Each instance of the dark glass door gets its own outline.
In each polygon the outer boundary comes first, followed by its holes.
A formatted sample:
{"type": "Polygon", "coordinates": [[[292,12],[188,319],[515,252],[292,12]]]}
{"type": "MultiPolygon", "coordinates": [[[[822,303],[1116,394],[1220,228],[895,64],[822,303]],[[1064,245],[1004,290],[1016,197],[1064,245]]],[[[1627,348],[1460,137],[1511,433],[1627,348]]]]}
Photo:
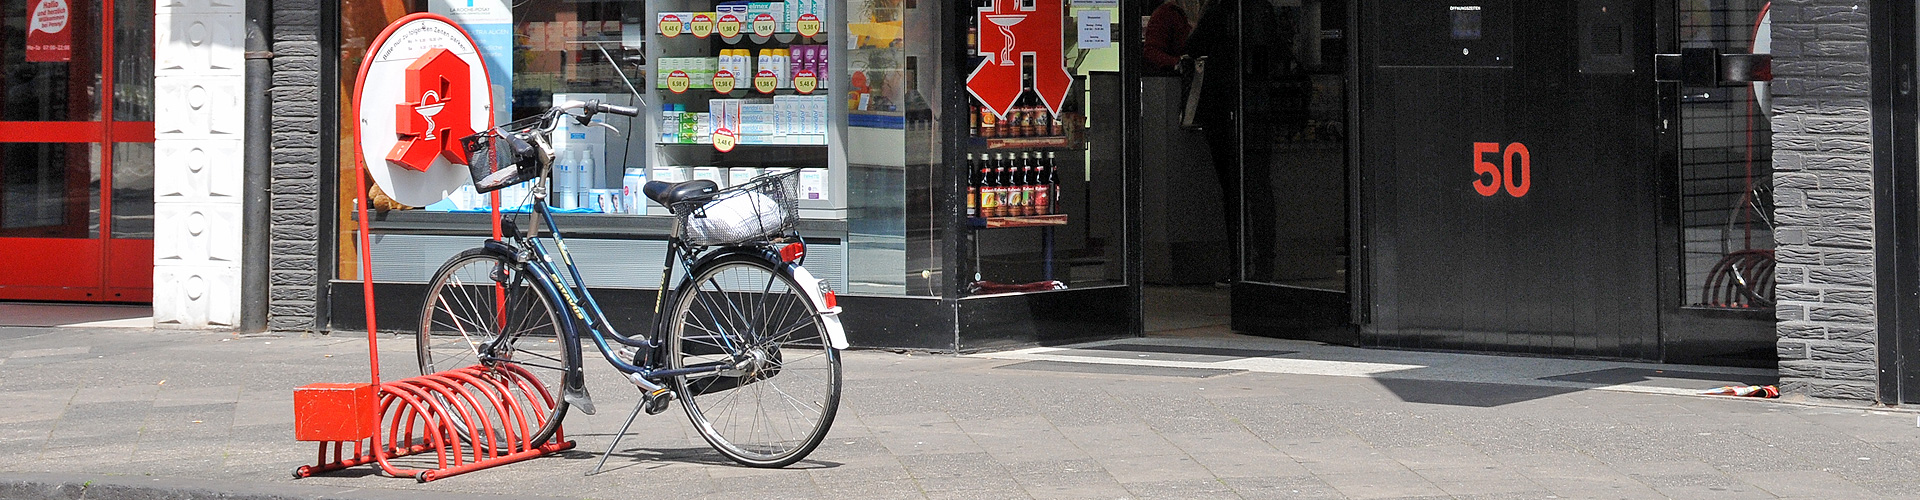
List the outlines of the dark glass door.
{"type": "MultiPolygon", "coordinates": [[[[1680,78],[1661,76],[1664,111],[1662,138],[1672,191],[1665,208],[1666,258],[1662,278],[1667,289],[1662,321],[1663,358],[1670,362],[1771,366],[1775,361],[1775,256],[1768,84],[1680,78]]],[[[1661,31],[1669,53],[1680,54],[1684,64],[1693,65],[1727,56],[1770,52],[1770,2],[1763,0],[1679,0],[1664,6],[1662,20],[1670,29],[1661,31]]]]}
{"type": "Polygon", "coordinates": [[[1210,159],[1225,196],[1223,213],[1231,259],[1232,329],[1242,332],[1352,344],[1358,342],[1350,311],[1349,196],[1349,42],[1351,7],[1345,0],[1261,1],[1213,1],[1187,38],[1186,53],[1194,59],[1206,59],[1192,121],[1206,134],[1210,159]]]}
{"type": "Polygon", "coordinates": [[[145,302],[151,299],[152,249],[152,87],[153,5],[150,0],[79,2],[51,0],[5,0],[0,2],[0,129],[0,263],[0,299],[145,302]]]}

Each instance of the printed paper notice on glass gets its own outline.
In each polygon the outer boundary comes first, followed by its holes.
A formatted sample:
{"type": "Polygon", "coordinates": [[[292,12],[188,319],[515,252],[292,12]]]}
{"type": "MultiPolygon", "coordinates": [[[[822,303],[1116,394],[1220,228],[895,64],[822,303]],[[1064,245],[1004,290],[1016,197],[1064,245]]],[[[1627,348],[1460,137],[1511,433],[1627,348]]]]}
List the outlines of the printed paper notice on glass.
{"type": "Polygon", "coordinates": [[[1103,49],[1111,47],[1111,12],[1104,10],[1087,10],[1078,12],[1079,37],[1078,42],[1078,49],[1103,49]]]}

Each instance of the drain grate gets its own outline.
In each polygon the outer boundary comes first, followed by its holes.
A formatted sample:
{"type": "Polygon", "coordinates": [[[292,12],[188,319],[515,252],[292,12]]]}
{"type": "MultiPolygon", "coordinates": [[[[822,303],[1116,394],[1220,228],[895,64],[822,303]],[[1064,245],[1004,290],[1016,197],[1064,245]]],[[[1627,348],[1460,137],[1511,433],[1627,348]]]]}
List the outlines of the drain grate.
{"type": "Polygon", "coordinates": [[[1134,375],[1195,378],[1206,378],[1240,372],[1245,370],[1148,366],[1101,363],[1085,363],[1041,360],[1016,363],[994,367],[996,369],[1014,369],[1038,371],[1118,375],[1134,375]]]}

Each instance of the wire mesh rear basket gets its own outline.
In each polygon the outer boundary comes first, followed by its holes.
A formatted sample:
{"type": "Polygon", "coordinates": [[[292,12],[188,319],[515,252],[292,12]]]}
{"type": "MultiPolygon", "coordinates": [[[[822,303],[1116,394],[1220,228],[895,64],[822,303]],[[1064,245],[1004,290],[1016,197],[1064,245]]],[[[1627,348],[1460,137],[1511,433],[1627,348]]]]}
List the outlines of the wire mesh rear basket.
{"type": "Polygon", "coordinates": [[[539,117],[517,121],[460,139],[462,146],[468,155],[468,163],[475,190],[480,193],[485,193],[530,180],[540,175],[541,166],[537,149],[533,144],[531,129],[539,124],[539,117]]]}
{"type": "Polygon", "coordinates": [[[793,233],[798,217],[798,199],[797,194],[798,170],[765,175],[715,193],[709,197],[677,203],[672,207],[684,241],[694,245],[709,246],[737,244],[775,238],[793,233]]]}

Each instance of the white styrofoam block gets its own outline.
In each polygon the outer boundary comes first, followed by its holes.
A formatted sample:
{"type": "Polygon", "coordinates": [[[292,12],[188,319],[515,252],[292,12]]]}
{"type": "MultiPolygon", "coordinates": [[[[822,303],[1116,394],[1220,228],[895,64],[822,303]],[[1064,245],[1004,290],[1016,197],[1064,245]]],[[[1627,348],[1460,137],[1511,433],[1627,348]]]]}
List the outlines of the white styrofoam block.
{"type": "Polygon", "coordinates": [[[224,75],[244,75],[244,27],[242,14],[164,14],[156,17],[155,74],[161,76],[224,75]]]}
{"type": "Polygon", "coordinates": [[[157,328],[198,329],[232,327],[238,323],[240,270],[236,267],[159,265],[154,269],[154,321],[157,328]]]}
{"type": "Polygon", "coordinates": [[[242,245],[242,203],[179,203],[155,202],[155,216],[154,252],[156,265],[239,266],[242,245]]]}
{"type": "Polygon", "coordinates": [[[236,76],[160,76],[155,78],[155,102],[158,107],[155,118],[155,140],[178,139],[243,139],[244,109],[242,100],[244,95],[244,79],[236,76]]]}
{"type": "Polygon", "coordinates": [[[241,199],[244,182],[244,167],[243,142],[236,140],[170,140],[156,141],[154,162],[155,192],[156,200],[196,203],[209,202],[234,202],[241,199]]]}
{"type": "Polygon", "coordinates": [[[245,5],[242,0],[164,0],[155,4],[155,14],[204,13],[234,13],[245,14],[245,5]]]}

